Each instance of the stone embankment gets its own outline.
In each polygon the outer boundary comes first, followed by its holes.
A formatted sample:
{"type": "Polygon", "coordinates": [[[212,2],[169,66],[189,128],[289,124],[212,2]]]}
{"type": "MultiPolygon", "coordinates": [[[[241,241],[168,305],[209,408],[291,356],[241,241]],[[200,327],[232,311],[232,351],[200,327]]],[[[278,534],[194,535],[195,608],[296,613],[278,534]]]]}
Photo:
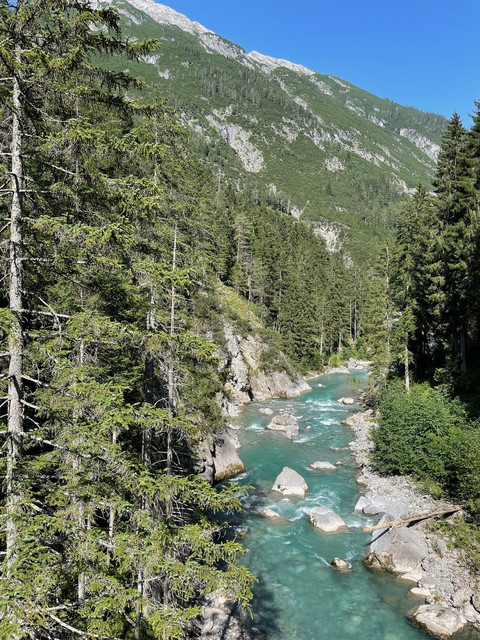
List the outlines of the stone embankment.
{"type": "MultiPolygon", "coordinates": [[[[421,601],[409,614],[412,621],[428,633],[439,638],[449,638],[468,624],[480,630],[480,579],[469,571],[463,562],[461,552],[449,549],[447,541],[432,529],[430,520],[423,520],[408,526],[388,530],[382,529],[373,532],[372,539],[365,561],[372,568],[385,570],[397,575],[398,579],[411,582],[411,596],[421,601]]],[[[368,410],[351,416],[343,422],[352,429],[356,437],[350,444],[350,449],[360,471],[357,481],[365,490],[365,495],[360,498],[355,510],[369,516],[381,516],[379,524],[441,510],[453,509],[454,505],[435,499],[417,486],[407,477],[390,477],[377,475],[369,464],[369,455],[373,448],[369,433],[376,427],[373,410],[368,410]]]]}

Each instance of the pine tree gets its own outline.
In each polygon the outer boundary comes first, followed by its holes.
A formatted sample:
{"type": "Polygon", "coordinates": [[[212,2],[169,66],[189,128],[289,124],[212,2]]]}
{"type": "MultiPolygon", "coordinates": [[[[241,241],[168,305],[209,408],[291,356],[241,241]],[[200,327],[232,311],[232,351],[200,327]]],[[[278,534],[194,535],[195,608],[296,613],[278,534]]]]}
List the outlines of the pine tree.
{"type": "Polygon", "coordinates": [[[472,303],[469,287],[469,271],[472,260],[472,217],[473,207],[471,181],[469,177],[466,158],[466,131],[461,122],[458,114],[454,114],[448,125],[443,138],[434,185],[437,198],[438,215],[440,226],[439,260],[443,266],[438,296],[441,310],[442,334],[444,344],[451,355],[452,365],[463,373],[467,371],[467,346],[472,303]]]}

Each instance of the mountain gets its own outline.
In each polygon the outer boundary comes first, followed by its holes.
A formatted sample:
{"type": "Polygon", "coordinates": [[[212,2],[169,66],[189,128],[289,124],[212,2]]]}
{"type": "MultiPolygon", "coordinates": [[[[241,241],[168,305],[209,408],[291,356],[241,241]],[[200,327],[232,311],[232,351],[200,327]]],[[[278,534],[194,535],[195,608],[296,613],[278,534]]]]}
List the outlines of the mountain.
{"type": "Polygon", "coordinates": [[[389,226],[398,204],[422,182],[429,186],[446,121],[442,116],[427,113],[377,97],[339,78],[318,73],[301,65],[245,50],[168,7],[150,0],[108,0],[97,4],[115,7],[122,15],[125,35],[134,40],[155,37],[161,42],[160,50],[137,63],[127,62],[130,71],[145,78],[149,85],[159,85],[192,130],[198,151],[215,169],[262,201],[295,215],[313,221],[332,249],[343,228],[361,229],[366,223],[377,230],[389,226]]]}

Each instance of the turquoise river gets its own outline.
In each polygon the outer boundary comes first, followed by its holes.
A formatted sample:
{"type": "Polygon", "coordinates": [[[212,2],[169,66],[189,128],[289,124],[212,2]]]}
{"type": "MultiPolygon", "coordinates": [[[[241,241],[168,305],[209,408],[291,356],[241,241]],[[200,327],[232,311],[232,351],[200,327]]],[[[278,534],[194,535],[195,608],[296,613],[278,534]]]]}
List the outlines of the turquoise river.
{"type": "Polygon", "coordinates": [[[359,407],[345,407],[337,402],[340,397],[358,395],[359,388],[367,381],[364,373],[326,375],[310,381],[313,391],[293,400],[282,399],[249,405],[235,421],[242,447],[239,452],[247,470],[237,481],[254,487],[245,504],[245,512],[234,524],[249,529],[242,541],[249,550],[244,560],[258,579],[253,606],[255,626],[266,632],[266,640],[425,640],[428,636],[410,624],[405,615],[409,609],[422,602],[408,594],[409,587],[391,576],[373,572],[361,563],[368,546],[369,534],[363,533],[362,528],[377,522],[353,511],[359,496],[355,468],[347,447],[353,436],[349,428],[340,422],[359,407]],[[292,498],[290,503],[278,503],[283,496],[270,492],[275,479],[285,465],[304,476],[310,489],[305,500],[292,498]],[[319,505],[330,507],[341,516],[349,526],[349,531],[327,535],[314,530],[308,519],[308,510],[319,505]],[[282,435],[265,429],[271,418],[258,413],[261,407],[271,407],[275,413],[288,413],[299,418],[300,435],[291,442],[282,435]],[[308,465],[319,460],[340,463],[336,472],[309,471],[308,465]],[[264,519],[259,511],[269,506],[289,520],[280,522],[264,519]],[[348,572],[337,571],[329,565],[335,556],[351,562],[352,570],[348,572]]]}

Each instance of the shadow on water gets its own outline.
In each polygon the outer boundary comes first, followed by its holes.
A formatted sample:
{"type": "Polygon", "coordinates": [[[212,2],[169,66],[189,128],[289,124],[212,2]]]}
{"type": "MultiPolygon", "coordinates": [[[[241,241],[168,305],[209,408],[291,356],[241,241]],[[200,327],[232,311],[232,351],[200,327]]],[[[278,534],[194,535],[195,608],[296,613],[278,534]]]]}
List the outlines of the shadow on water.
{"type": "Polygon", "coordinates": [[[273,591],[267,584],[266,580],[259,578],[259,582],[253,587],[253,618],[249,626],[258,629],[260,633],[259,637],[267,639],[273,635],[278,634],[279,630],[278,621],[281,617],[281,613],[279,607],[275,605],[273,591]]]}

